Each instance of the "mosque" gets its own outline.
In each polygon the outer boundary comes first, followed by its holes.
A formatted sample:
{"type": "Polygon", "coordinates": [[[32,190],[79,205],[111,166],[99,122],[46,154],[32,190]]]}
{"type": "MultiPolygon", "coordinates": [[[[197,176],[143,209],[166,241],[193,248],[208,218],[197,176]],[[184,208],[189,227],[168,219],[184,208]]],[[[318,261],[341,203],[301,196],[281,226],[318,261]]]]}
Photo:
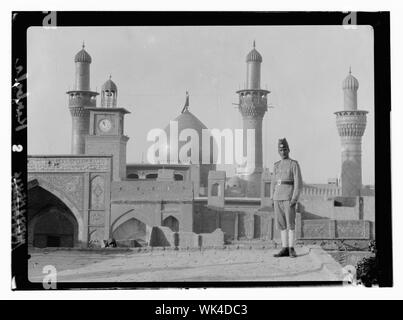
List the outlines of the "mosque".
{"type": "MultiPolygon", "coordinates": [[[[37,247],[102,247],[105,240],[114,238],[119,246],[173,246],[186,247],[215,246],[242,241],[274,241],[279,237],[275,227],[270,192],[271,172],[263,166],[262,141],[262,121],[268,109],[267,102],[270,91],[261,89],[260,85],[262,56],[256,49],[254,42],[252,50],[246,55],[246,84],[244,89],[236,91],[239,97],[238,109],[243,119],[244,141],[246,146],[246,129],[254,129],[254,162],[236,168],[236,176],[226,178],[226,171],[217,171],[215,163],[185,163],[168,161],[164,164],[136,163],[129,165],[126,161],[126,148],[129,138],[124,131],[125,116],[129,111],[118,105],[118,87],[110,78],[103,84],[100,94],[100,104],[96,104],[99,93],[91,90],[90,81],[90,67],[92,59],[84,46],[75,56],[75,89],[67,92],[72,122],[71,155],[28,155],[28,244],[37,247]]],[[[347,240],[360,241],[374,239],[374,190],[362,187],[361,166],[361,140],[365,130],[367,111],[357,109],[358,80],[352,75],[351,71],[343,82],[344,100],[344,110],[335,112],[337,129],[341,138],[342,152],[341,178],[322,185],[305,184],[297,208],[297,225],[296,230],[298,241],[343,241],[347,240]]],[[[177,118],[178,130],[193,129],[202,137],[202,130],[208,128],[190,110],[187,103],[177,118]]],[[[172,133],[168,125],[165,129],[169,138],[172,133]]],[[[200,158],[202,145],[200,141],[200,158]]]]}

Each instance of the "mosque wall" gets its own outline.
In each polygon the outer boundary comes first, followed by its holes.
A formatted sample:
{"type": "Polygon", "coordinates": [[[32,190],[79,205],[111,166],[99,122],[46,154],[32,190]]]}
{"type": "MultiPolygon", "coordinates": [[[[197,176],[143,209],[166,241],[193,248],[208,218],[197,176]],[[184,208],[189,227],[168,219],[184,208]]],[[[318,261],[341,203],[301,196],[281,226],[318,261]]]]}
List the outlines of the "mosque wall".
{"type": "Polygon", "coordinates": [[[143,223],[149,228],[156,226],[161,226],[167,223],[175,223],[178,227],[179,231],[193,231],[193,202],[192,181],[156,181],[138,180],[136,181],[121,181],[112,183],[111,216],[111,232],[130,219],[135,219],[143,223]]]}
{"type": "Polygon", "coordinates": [[[193,230],[197,233],[210,233],[219,227],[224,233],[225,241],[263,239],[269,240],[273,239],[274,234],[273,228],[274,220],[273,213],[268,211],[259,211],[259,205],[245,204],[245,201],[232,199],[230,204],[226,205],[224,209],[207,206],[206,200],[195,201],[194,208],[193,230]]]}
{"type": "Polygon", "coordinates": [[[192,181],[161,181],[139,180],[136,181],[114,181],[111,188],[113,201],[122,201],[126,200],[137,201],[141,200],[154,201],[193,201],[193,196],[192,181]]]}
{"type": "MultiPolygon", "coordinates": [[[[111,156],[90,156],[28,156],[28,182],[32,181],[36,181],[37,185],[49,192],[58,199],[64,203],[71,212],[78,226],[78,244],[86,247],[89,245],[100,246],[103,240],[109,238],[110,197],[111,171],[112,161],[111,156]]],[[[32,198],[31,203],[36,201],[32,198]]],[[[41,205],[45,206],[48,204],[44,203],[41,205]]]]}
{"type": "Polygon", "coordinates": [[[170,165],[154,164],[156,165],[148,164],[130,164],[126,166],[127,176],[128,179],[149,179],[150,175],[153,176],[157,176],[161,174],[160,170],[173,170],[174,175],[174,179],[170,179],[179,181],[179,177],[183,181],[188,181],[190,180],[195,181],[192,173],[191,172],[192,169],[190,165],[170,165]]]}
{"type": "Polygon", "coordinates": [[[198,234],[193,232],[179,231],[181,232],[174,232],[169,228],[161,226],[152,228],[149,245],[153,247],[162,247],[191,248],[197,248],[220,247],[224,245],[224,233],[219,229],[213,230],[215,232],[198,234]]]}
{"type": "Polygon", "coordinates": [[[323,197],[319,196],[317,197],[303,198],[299,200],[298,209],[301,213],[303,219],[324,219],[347,220],[367,220],[373,222],[375,221],[375,197],[370,196],[356,197],[323,197]]]}

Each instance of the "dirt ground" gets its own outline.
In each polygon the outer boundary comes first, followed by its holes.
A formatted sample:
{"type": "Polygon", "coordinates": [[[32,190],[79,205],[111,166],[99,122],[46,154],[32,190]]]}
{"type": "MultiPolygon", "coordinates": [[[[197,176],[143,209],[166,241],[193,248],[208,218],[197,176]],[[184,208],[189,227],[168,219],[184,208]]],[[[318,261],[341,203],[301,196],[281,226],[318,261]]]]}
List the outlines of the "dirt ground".
{"type": "Polygon", "coordinates": [[[342,267],[322,249],[312,246],[295,248],[299,257],[293,259],[288,257],[274,258],[273,254],[279,249],[218,249],[196,250],[155,250],[146,252],[110,250],[97,251],[67,250],[60,249],[56,250],[37,249],[30,251],[31,257],[29,261],[29,281],[34,282],[42,282],[44,275],[43,268],[48,265],[52,265],[57,269],[57,282],[142,282],[231,281],[341,281],[343,274],[342,267]]]}

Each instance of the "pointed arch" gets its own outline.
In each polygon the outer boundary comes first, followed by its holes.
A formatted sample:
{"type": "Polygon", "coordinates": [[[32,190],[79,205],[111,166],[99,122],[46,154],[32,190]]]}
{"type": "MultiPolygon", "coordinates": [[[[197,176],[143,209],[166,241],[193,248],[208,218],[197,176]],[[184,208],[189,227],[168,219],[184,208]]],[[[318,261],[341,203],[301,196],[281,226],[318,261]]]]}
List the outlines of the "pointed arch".
{"type": "Polygon", "coordinates": [[[88,242],[84,238],[84,222],[80,211],[68,198],[63,192],[53,185],[49,183],[45,180],[38,177],[34,177],[36,178],[28,180],[28,187],[29,185],[28,191],[33,187],[39,186],[59,199],[71,212],[74,216],[77,222],[78,226],[78,241],[85,244],[88,242]]]}
{"type": "Polygon", "coordinates": [[[168,227],[174,232],[179,232],[179,220],[175,217],[173,215],[169,215],[169,216],[165,218],[162,222],[162,226],[164,226],[168,227]]]}

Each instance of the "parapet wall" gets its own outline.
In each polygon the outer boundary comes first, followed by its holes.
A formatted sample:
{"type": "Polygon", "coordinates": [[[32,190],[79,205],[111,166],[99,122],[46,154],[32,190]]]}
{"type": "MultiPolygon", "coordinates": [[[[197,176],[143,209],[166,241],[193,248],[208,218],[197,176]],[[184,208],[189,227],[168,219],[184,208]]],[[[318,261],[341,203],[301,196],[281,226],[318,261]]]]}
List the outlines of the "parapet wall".
{"type": "Polygon", "coordinates": [[[297,213],[297,219],[296,228],[297,238],[301,240],[319,239],[324,240],[366,240],[374,239],[374,222],[359,220],[360,221],[348,220],[318,219],[314,220],[305,220],[301,219],[301,215],[297,213]]]}
{"type": "Polygon", "coordinates": [[[321,196],[324,197],[336,196],[340,196],[341,194],[341,188],[337,186],[333,185],[305,185],[302,190],[301,194],[301,198],[305,198],[321,196]]]}
{"type": "Polygon", "coordinates": [[[322,219],[324,218],[338,220],[366,220],[374,222],[375,220],[375,198],[370,196],[358,197],[341,197],[317,197],[313,198],[303,197],[299,200],[298,211],[302,212],[303,219],[322,219]]]}
{"type": "Polygon", "coordinates": [[[132,181],[127,181],[113,182],[111,190],[112,192],[112,201],[123,201],[127,200],[134,201],[159,201],[163,200],[168,201],[193,201],[193,187],[191,181],[132,181]]]}

